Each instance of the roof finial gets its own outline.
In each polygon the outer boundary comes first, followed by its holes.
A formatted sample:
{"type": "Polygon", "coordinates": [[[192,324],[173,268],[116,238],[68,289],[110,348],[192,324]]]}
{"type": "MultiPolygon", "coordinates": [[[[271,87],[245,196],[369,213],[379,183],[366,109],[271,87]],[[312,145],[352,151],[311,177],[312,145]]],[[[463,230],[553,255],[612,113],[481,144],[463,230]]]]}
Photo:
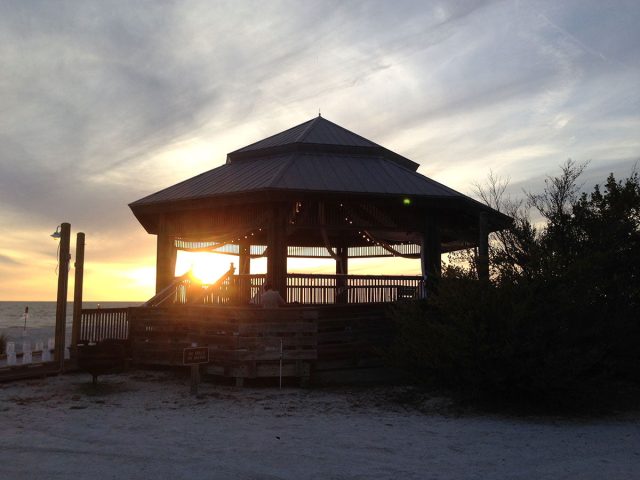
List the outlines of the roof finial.
{"type": "Polygon", "coordinates": [[[321,108],[319,107],[318,113],[318,117],[321,117],[321,108]]]}

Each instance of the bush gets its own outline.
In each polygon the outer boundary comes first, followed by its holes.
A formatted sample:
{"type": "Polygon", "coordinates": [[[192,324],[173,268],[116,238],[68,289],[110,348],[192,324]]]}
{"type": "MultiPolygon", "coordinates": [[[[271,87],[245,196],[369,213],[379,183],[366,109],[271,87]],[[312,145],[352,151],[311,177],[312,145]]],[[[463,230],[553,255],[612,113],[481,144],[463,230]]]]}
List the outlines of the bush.
{"type": "Polygon", "coordinates": [[[532,404],[546,408],[590,408],[615,402],[616,392],[610,389],[614,385],[634,383],[639,377],[637,345],[640,337],[637,321],[626,315],[603,317],[600,311],[587,312],[587,307],[578,302],[567,303],[557,290],[547,285],[492,285],[472,280],[443,280],[436,295],[430,301],[399,306],[394,310],[399,331],[390,356],[394,363],[412,372],[423,382],[448,388],[469,398],[491,398],[519,405],[532,404]]]}
{"type": "MultiPolygon", "coordinates": [[[[394,313],[399,332],[389,357],[394,363],[411,371],[422,381],[449,388],[470,398],[481,396],[521,405],[526,404],[555,409],[605,408],[617,402],[625,389],[640,390],[640,323],[636,317],[640,307],[640,182],[635,174],[624,182],[616,182],[612,175],[607,181],[604,195],[597,186],[591,196],[566,196],[554,213],[547,211],[548,226],[536,232],[526,218],[516,219],[511,232],[502,233],[512,244],[493,244],[493,280],[489,283],[475,280],[472,255],[467,267],[446,268],[437,290],[427,301],[397,306],[394,313]],[[534,247],[524,249],[517,239],[523,239],[534,247]]],[[[569,163],[564,174],[569,190],[577,177],[569,163]]],[[[551,188],[535,200],[541,202],[557,193],[551,188]]]]}

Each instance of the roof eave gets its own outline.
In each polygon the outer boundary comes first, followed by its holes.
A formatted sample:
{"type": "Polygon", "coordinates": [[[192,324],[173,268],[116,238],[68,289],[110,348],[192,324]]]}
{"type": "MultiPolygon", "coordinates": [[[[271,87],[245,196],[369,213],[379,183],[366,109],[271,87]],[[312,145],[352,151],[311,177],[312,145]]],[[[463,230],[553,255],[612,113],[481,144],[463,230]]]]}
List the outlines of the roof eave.
{"type": "Polygon", "coordinates": [[[149,234],[157,234],[157,220],[162,214],[174,212],[182,212],[239,205],[245,205],[249,203],[266,203],[288,201],[293,201],[303,197],[310,198],[362,198],[366,197],[375,200],[394,199],[401,201],[408,196],[413,199],[415,207],[429,209],[446,207],[459,211],[466,211],[470,214],[477,215],[483,212],[489,214],[489,230],[493,232],[508,228],[513,222],[512,218],[478,201],[464,195],[457,196],[449,195],[417,195],[397,193],[343,192],[332,192],[328,195],[326,191],[267,188],[248,192],[237,192],[211,195],[187,199],[142,203],[144,199],[129,204],[130,209],[149,234]],[[250,194],[251,200],[247,198],[250,194]]]}

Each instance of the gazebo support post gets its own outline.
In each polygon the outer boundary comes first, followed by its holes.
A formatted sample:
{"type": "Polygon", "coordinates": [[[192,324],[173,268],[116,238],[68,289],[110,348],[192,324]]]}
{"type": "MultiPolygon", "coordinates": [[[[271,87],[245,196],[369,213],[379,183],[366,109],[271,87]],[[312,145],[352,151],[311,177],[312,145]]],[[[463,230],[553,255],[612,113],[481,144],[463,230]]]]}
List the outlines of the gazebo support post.
{"type": "Polygon", "coordinates": [[[164,222],[162,222],[160,230],[157,236],[157,251],[156,274],[156,294],[173,282],[175,275],[175,271],[177,250],[174,244],[174,238],[166,233],[164,226],[164,222]]]}
{"type": "Polygon", "coordinates": [[[427,284],[427,288],[433,288],[437,282],[441,275],[441,251],[439,227],[436,218],[432,215],[427,215],[424,223],[423,236],[421,248],[421,256],[423,277],[426,277],[427,284]]]}
{"type": "Polygon", "coordinates": [[[344,304],[348,303],[348,297],[346,275],[348,275],[348,247],[344,246],[341,246],[336,249],[337,251],[338,259],[336,259],[336,275],[344,275],[344,277],[338,277],[336,284],[336,303],[344,304]]]}
{"type": "Polygon", "coordinates": [[[239,259],[238,272],[241,276],[238,283],[238,300],[240,304],[247,304],[250,299],[250,282],[249,278],[243,275],[250,275],[250,253],[251,247],[250,242],[246,241],[239,242],[239,259]]]}
{"type": "Polygon", "coordinates": [[[272,220],[268,228],[267,237],[267,279],[271,282],[274,289],[280,293],[282,297],[286,300],[287,251],[287,210],[281,205],[274,205],[272,212],[272,220]]]}
{"type": "Polygon", "coordinates": [[[488,221],[488,217],[487,213],[483,212],[479,214],[478,230],[479,234],[478,241],[478,248],[477,269],[479,281],[489,281],[489,262],[488,239],[489,234],[488,221]]]}

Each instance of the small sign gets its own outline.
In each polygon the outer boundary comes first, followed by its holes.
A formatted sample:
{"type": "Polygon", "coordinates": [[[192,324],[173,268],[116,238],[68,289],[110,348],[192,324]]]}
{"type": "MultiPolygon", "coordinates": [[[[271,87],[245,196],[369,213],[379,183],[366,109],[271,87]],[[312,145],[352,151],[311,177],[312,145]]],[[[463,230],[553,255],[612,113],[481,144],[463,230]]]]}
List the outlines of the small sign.
{"type": "Polygon", "coordinates": [[[209,351],[208,347],[193,347],[189,348],[185,348],[183,351],[183,365],[190,365],[205,364],[209,362],[209,351]]]}

